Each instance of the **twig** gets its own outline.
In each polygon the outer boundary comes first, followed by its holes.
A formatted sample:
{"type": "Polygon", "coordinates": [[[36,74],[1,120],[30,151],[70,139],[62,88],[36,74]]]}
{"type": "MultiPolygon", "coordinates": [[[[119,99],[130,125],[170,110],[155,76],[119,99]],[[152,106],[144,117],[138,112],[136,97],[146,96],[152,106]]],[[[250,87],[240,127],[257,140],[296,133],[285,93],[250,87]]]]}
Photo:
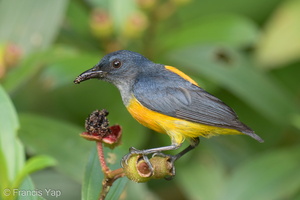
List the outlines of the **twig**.
{"type": "Polygon", "coordinates": [[[104,200],[106,197],[112,185],[117,179],[122,177],[126,175],[125,174],[123,168],[121,168],[111,171],[107,165],[105,159],[103,148],[103,144],[100,142],[96,142],[97,145],[98,155],[101,167],[104,174],[104,179],[102,183],[102,189],[99,196],[99,200],[104,200]]]}

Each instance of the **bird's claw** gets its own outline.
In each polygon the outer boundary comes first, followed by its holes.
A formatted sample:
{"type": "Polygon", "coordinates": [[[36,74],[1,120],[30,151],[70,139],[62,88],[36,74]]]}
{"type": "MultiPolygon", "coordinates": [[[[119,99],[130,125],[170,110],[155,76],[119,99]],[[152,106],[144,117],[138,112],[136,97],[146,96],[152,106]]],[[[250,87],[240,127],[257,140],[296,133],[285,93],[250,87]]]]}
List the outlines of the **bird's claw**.
{"type": "Polygon", "coordinates": [[[128,161],[132,155],[142,155],[142,156],[144,160],[147,164],[149,166],[150,174],[151,175],[153,174],[154,170],[152,165],[148,157],[147,158],[147,154],[142,150],[139,150],[133,147],[130,147],[129,152],[128,154],[124,155],[122,159],[121,160],[121,166],[124,167],[124,163],[126,165],[128,165],[128,161]]]}
{"type": "Polygon", "coordinates": [[[141,151],[133,147],[130,147],[129,149],[129,153],[123,156],[121,160],[121,164],[122,168],[125,162],[126,166],[128,164],[128,160],[132,155],[141,154],[143,154],[139,152],[141,151]]]}
{"type": "Polygon", "coordinates": [[[170,157],[170,155],[165,154],[161,152],[157,152],[153,154],[152,157],[157,157],[155,156],[164,157],[170,157]]]}
{"type": "Polygon", "coordinates": [[[128,165],[128,160],[132,155],[133,154],[129,153],[125,155],[124,155],[121,160],[121,165],[123,169],[125,163],[125,165],[128,165]]]}

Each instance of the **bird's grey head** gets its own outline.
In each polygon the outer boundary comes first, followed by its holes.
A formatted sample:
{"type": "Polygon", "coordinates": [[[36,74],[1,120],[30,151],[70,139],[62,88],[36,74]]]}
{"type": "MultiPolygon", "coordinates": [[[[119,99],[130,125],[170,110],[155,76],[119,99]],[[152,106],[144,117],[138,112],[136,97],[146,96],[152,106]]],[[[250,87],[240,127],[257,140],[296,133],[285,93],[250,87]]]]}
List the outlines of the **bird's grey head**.
{"type": "Polygon", "coordinates": [[[121,84],[126,84],[133,81],[139,72],[143,71],[147,68],[151,68],[154,64],[152,62],[140,54],[138,53],[126,50],[119,50],[106,55],[101,59],[99,63],[92,68],[84,72],[77,77],[74,82],[77,84],[83,81],[95,78],[110,82],[117,86],[117,87],[121,84]]]}

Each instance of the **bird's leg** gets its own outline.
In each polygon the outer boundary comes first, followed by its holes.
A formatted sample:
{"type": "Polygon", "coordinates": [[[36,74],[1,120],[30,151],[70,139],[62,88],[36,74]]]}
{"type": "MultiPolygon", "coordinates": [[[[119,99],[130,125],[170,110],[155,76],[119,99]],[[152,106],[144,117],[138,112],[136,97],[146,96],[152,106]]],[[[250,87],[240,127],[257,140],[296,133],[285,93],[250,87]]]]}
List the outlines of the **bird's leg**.
{"type": "Polygon", "coordinates": [[[155,156],[159,156],[166,157],[166,156],[170,158],[169,160],[171,163],[173,167],[172,170],[172,176],[170,177],[166,177],[167,180],[171,180],[175,175],[175,171],[174,162],[187,153],[199,145],[200,141],[201,140],[197,137],[198,138],[192,138],[191,143],[190,145],[180,152],[178,154],[174,155],[167,155],[159,152],[152,155],[155,156]]]}
{"type": "MultiPolygon", "coordinates": [[[[159,153],[163,151],[171,150],[175,150],[179,148],[182,145],[180,144],[173,144],[169,146],[167,146],[154,148],[142,150],[139,150],[133,147],[132,146],[129,150],[130,152],[124,156],[123,157],[121,161],[121,164],[123,168],[123,163],[127,164],[127,161],[132,155],[139,154],[143,156],[143,158],[149,167],[152,175],[153,171],[153,167],[149,160],[149,158],[147,156],[148,154],[159,153]]],[[[163,154],[161,155],[165,155],[165,156],[167,155],[163,154]]]]}
{"type": "Polygon", "coordinates": [[[200,142],[200,140],[198,136],[197,138],[194,138],[191,140],[191,144],[186,148],[177,154],[173,156],[172,157],[171,155],[172,159],[173,162],[177,160],[181,157],[187,153],[191,150],[198,146],[200,142]]]}

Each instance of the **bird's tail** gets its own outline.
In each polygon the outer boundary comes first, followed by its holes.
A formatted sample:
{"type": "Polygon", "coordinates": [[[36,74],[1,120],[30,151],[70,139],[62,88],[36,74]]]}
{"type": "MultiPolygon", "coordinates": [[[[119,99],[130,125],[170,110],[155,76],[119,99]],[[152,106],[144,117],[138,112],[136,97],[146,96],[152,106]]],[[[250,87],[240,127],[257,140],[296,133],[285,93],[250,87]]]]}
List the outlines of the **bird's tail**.
{"type": "Polygon", "coordinates": [[[264,141],[261,137],[254,133],[254,131],[249,132],[251,131],[247,132],[242,132],[245,134],[253,138],[261,143],[265,142],[264,141]]]}
{"type": "Polygon", "coordinates": [[[241,123],[240,125],[242,125],[241,129],[240,130],[241,132],[253,138],[261,143],[265,142],[264,141],[261,137],[256,134],[255,133],[252,129],[245,125],[246,124],[241,123]]]}

